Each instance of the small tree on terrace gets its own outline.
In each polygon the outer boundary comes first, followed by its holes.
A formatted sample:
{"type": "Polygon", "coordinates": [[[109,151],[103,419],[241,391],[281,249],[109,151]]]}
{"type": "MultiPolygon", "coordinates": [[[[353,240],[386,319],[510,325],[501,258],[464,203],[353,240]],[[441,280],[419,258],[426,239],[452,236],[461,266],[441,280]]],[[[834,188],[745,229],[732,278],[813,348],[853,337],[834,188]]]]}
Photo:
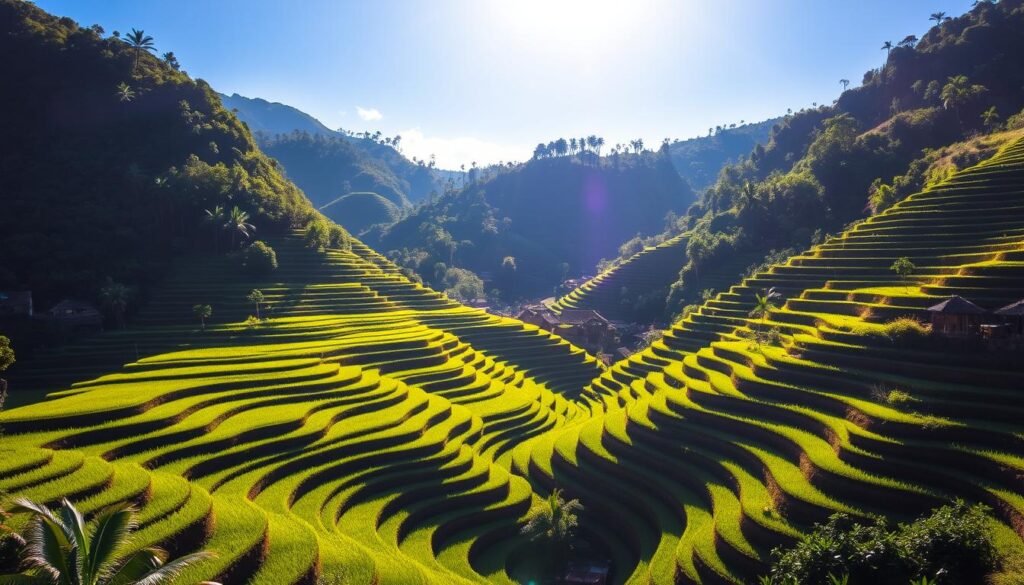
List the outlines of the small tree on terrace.
{"type": "Polygon", "coordinates": [[[521,528],[521,533],[536,541],[543,541],[550,546],[554,554],[554,563],[561,563],[564,559],[565,555],[571,548],[571,541],[578,523],[578,512],[582,511],[583,507],[577,499],[567,500],[563,499],[561,489],[556,488],[551,493],[542,503],[536,505],[529,511],[521,528]]]}
{"type": "Polygon", "coordinates": [[[764,334],[767,318],[771,311],[777,309],[776,302],[783,297],[772,287],[766,291],[764,295],[759,294],[755,294],[755,306],[750,312],[750,316],[759,319],[758,330],[756,336],[756,343],[758,348],[760,347],[764,334]]]}
{"type": "Polygon", "coordinates": [[[894,261],[890,268],[894,272],[903,280],[907,291],[909,294],[909,277],[913,274],[916,269],[916,265],[907,257],[901,257],[894,261]]]}
{"type": "Polygon", "coordinates": [[[205,331],[205,320],[209,318],[212,314],[212,307],[207,304],[198,304],[193,306],[193,312],[196,317],[200,320],[201,324],[201,328],[205,331]]]}
{"type": "Polygon", "coordinates": [[[124,502],[101,511],[87,523],[83,516],[66,498],[60,510],[53,511],[44,505],[18,498],[9,512],[16,513],[28,512],[32,515],[24,535],[24,574],[17,576],[0,576],[0,581],[12,583],[66,585],[125,585],[130,584],[163,585],[173,582],[187,569],[206,559],[213,557],[212,553],[204,552],[191,554],[167,563],[167,553],[157,548],[147,548],[134,552],[130,545],[131,534],[137,526],[134,509],[124,502]]]}
{"type": "Polygon", "coordinates": [[[254,304],[256,312],[256,318],[259,319],[261,318],[260,313],[260,308],[265,299],[265,297],[261,290],[257,289],[253,289],[247,296],[248,301],[254,304]]]}

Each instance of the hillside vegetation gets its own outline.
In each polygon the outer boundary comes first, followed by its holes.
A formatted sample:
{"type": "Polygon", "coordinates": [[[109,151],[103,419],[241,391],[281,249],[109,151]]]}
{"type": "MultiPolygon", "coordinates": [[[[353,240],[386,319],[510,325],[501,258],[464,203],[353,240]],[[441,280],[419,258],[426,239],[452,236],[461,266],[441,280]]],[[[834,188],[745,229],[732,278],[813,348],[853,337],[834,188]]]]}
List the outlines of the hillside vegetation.
{"type": "Polygon", "coordinates": [[[143,49],[138,55],[124,40],[106,36],[98,27],[82,28],[70,19],[52,17],[25,1],[1,0],[0,5],[0,51],[9,56],[0,63],[0,73],[16,91],[0,91],[0,173],[4,209],[0,216],[0,289],[32,290],[41,309],[67,295],[93,300],[106,279],[143,287],[157,280],[171,257],[210,246],[209,227],[202,222],[205,209],[240,207],[261,233],[269,234],[307,223],[316,213],[300,190],[282,177],[274,162],[260,152],[246,128],[225,108],[205,82],[193,80],[178,69],[176,61],[159,59],[143,49]]]}
{"type": "Polygon", "coordinates": [[[325,216],[357,234],[376,224],[389,224],[398,220],[401,214],[400,209],[392,202],[376,193],[368,192],[353,192],[338,198],[321,207],[320,210],[325,216]]]}
{"type": "Polygon", "coordinates": [[[384,138],[378,133],[356,133],[329,129],[313,116],[287,105],[234,94],[230,96],[220,95],[226,107],[235,110],[237,115],[253,132],[264,152],[281,162],[289,178],[295,182],[318,207],[349,192],[368,191],[379,193],[401,207],[428,199],[432,193],[441,192],[441,182],[435,174],[435,169],[425,161],[410,161],[398,151],[401,136],[384,138]]]}
{"type": "Polygon", "coordinates": [[[445,194],[397,223],[366,235],[366,242],[428,282],[434,282],[436,264],[456,265],[478,273],[494,273],[497,287],[509,298],[549,293],[567,273],[589,272],[601,258],[614,256],[620,244],[639,232],[653,233],[663,226],[666,213],[684,211],[694,200],[694,194],[663,153],[621,154],[603,159],[594,156],[584,159],[566,156],[536,159],[522,165],[500,169],[489,177],[474,173],[476,180],[463,189],[445,194]],[[504,259],[513,258],[514,275],[501,273],[511,270],[504,259]]]}
{"type": "Polygon", "coordinates": [[[743,123],[737,126],[709,128],[709,135],[683,140],[676,140],[671,142],[669,149],[673,163],[679,173],[691,186],[695,191],[700,192],[714,184],[721,169],[728,164],[741,162],[759,145],[765,145],[768,141],[773,126],[781,121],[778,117],[760,122],[747,124],[743,123]]]}
{"type": "Polygon", "coordinates": [[[875,213],[957,169],[963,169],[993,151],[988,147],[970,156],[947,158],[943,173],[924,176],[942,148],[974,140],[977,135],[1023,128],[1024,68],[1013,56],[1024,50],[1024,4],[1019,0],[980,2],[969,12],[956,18],[945,18],[919,39],[912,35],[893,46],[883,67],[866,72],[862,85],[845,90],[832,105],[817,106],[786,115],[773,129],[767,145],[755,147],[741,163],[726,166],[698,203],[661,234],[626,245],[617,262],[624,262],[641,248],[658,244],[685,232],[689,234],[685,263],[671,268],[677,275],[666,304],[670,316],[699,301],[704,293],[722,284],[718,273],[723,263],[742,257],[749,259],[725,277],[732,280],[767,257],[782,257],[813,243],[853,222],[875,213]]]}

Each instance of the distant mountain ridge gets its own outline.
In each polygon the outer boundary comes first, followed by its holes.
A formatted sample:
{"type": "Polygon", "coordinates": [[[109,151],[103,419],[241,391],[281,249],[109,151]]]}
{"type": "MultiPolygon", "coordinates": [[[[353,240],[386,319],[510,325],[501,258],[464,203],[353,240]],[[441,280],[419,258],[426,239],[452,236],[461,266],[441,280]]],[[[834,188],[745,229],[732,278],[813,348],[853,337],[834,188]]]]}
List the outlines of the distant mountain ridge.
{"type": "Polygon", "coordinates": [[[411,162],[393,146],[373,139],[330,129],[313,116],[287,104],[236,95],[219,95],[226,108],[233,110],[255,135],[262,150],[279,161],[288,175],[318,207],[333,201],[350,192],[368,191],[377,193],[402,208],[421,201],[441,191],[439,176],[425,164],[411,162]]]}
{"type": "Polygon", "coordinates": [[[333,136],[342,134],[329,128],[314,117],[291,106],[277,102],[272,102],[259,98],[249,98],[235,93],[229,96],[221,93],[219,95],[224,106],[230,110],[236,110],[236,115],[249,126],[250,131],[264,133],[269,135],[280,134],[286,134],[296,131],[333,136]]]}

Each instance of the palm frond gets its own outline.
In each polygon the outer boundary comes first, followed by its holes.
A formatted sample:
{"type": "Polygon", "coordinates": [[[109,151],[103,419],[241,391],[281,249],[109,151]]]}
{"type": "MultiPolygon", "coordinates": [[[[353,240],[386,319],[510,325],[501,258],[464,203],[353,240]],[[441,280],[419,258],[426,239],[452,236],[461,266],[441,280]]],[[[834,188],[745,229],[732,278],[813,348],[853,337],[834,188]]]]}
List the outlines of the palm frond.
{"type": "Polygon", "coordinates": [[[111,573],[112,564],[122,551],[127,541],[129,533],[137,527],[134,511],[129,504],[121,504],[101,511],[89,526],[89,535],[91,546],[89,547],[86,568],[88,575],[106,577],[111,573]]]}
{"type": "Polygon", "coordinates": [[[137,581],[134,585],[163,585],[172,581],[184,571],[201,562],[215,557],[214,553],[206,552],[200,552],[181,557],[162,566],[150,572],[137,581]]]}

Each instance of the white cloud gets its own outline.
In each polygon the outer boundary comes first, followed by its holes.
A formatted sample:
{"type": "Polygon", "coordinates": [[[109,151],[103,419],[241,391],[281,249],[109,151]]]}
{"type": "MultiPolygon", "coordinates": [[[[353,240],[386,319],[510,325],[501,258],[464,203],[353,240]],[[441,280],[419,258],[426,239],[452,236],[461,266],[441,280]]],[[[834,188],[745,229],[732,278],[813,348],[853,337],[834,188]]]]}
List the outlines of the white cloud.
{"type": "Polygon", "coordinates": [[[532,155],[532,149],[518,145],[494,143],[467,136],[451,137],[425,136],[420,129],[414,128],[399,132],[402,138],[401,147],[404,154],[411,159],[414,155],[419,159],[429,160],[431,154],[436,156],[437,167],[443,169],[458,170],[463,163],[468,169],[474,160],[480,167],[499,162],[519,162],[527,160],[532,155]]]}
{"type": "Polygon", "coordinates": [[[357,113],[360,118],[365,121],[377,121],[382,119],[383,117],[382,113],[377,108],[365,108],[358,106],[356,106],[357,113]]]}

